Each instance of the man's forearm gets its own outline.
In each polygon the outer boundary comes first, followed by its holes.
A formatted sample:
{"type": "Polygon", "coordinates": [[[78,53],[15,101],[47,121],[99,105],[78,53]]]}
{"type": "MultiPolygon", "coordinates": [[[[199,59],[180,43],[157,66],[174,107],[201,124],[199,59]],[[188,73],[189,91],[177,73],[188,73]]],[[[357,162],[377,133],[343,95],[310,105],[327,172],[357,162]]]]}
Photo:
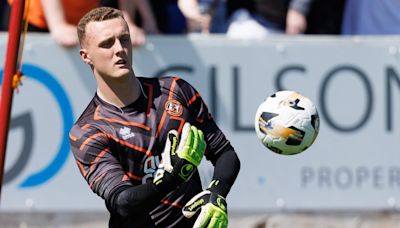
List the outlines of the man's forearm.
{"type": "Polygon", "coordinates": [[[116,193],[112,197],[110,204],[112,208],[116,211],[122,216],[127,216],[127,215],[142,211],[147,207],[159,202],[165,194],[155,188],[152,182],[148,182],[148,183],[136,186],[130,187],[126,187],[122,190],[121,190],[116,193]]]}
{"type": "Polygon", "coordinates": [[[228,150],[221,154],[216,161],[215,165],[214,170],[213,180],[217,180],[220,181],[220,184],[212,187],[215,192],[225,197],[226,197],[235,181],[240,169],[240,162],[238,157],[234,150],[228,150]]]}
{"type": "Polygon", "coordinates": [[[57,26],[61,24],[65,24],[67,23],[65,19],[64,9],[63,8],[60,0],[41,0],[42,6],[46,17],[46,21],[48,26],[48,28],[50,31],[54,29],[57,26]]]}

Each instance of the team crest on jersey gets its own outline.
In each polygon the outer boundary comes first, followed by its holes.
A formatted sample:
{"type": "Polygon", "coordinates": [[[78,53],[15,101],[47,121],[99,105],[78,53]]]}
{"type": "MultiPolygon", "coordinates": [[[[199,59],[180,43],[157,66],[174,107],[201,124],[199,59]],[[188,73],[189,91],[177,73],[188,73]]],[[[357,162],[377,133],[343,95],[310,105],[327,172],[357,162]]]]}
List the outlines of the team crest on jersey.
{"type": "Polygon", "coordinates": [[[119,133],[124,140],[126,140],[135,136],[135,135],[132,131],[131,133],[131,129],[127,127],[124,127],[120,129],[119,132],[119,133]]]}
{"type": "Polygon", "coordinates": [[[183,107],[180,102],[179,102],[176,100],[168,100],[165,105],[165,109],[171,116],[175,116],[177,117],[182,115],[183,111],[183,107]]]}

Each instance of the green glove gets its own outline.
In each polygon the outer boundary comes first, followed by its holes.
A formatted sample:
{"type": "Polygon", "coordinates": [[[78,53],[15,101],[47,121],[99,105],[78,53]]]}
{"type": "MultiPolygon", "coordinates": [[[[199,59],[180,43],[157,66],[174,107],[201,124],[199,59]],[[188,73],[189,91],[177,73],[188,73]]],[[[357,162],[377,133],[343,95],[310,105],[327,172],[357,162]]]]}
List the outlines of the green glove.
{"type": "Polygon", "coordinates": [[[162,154],[162,160],[157,170],[153,182],[159,189],[171,190],[175,189],[180,183],[187,182],[195,172],[197,167],[200,163],[204,154],[206,145],[204,138],[203,132],[195,127],[190,125],[189,123],[185,123],[182,131],[181,138],[178,146],[178,134],[176,130],[172,130],[168,133],[165,148],[162,154]]]}
{"type": "Polygon", "coordinates": [[[228,226],[227,207],[226,201],[224,197],[208,190],[205,190],[195,196],[186,204],[182,210],[184,217],[190,218],[194,215],[200,210],[200,213],[193,227],[198,228],[225,228],[228,226]]]}

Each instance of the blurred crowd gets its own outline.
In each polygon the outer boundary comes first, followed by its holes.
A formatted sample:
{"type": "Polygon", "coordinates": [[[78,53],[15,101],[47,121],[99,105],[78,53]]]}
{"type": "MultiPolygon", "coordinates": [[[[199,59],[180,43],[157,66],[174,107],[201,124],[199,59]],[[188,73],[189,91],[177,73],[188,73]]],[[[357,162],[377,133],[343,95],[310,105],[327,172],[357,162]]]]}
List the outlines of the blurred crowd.
{"type": "MultiPolygon", "coordinates": [[[[41,32],[49,32],[54,39],[61,45],[67,47],[75,46],[78,42],[76,31],[76,25],[82,15],[91,9],[98,6],[106,6],[118,8],[123,11],[124,16],[128,22],[129,28],[133,31],[131,39],[134,46],[139,46],[144,43],[147,34],[186,34],[190,33],[211,34],[225,34],[229,37],[236,38],[262,38],[272,34],[286,34],[290,35],[303,34],[327,34],[360,35],[391,34],[400,34],[400,13],[400,0],[376,0],[372,1],[362,0],[161,0],[30,0],[30,7],[28,20],[29,24],[28,31],[41,32]]],[[[12,0],[0,0],[0,30],[7,31],[8,21],[12,0]]]]}

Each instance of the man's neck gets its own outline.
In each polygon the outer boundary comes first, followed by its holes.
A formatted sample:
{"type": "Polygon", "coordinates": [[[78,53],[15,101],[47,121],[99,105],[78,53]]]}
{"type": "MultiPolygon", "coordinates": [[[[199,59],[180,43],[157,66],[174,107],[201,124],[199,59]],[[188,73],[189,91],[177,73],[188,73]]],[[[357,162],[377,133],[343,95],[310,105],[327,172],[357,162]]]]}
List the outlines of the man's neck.
{"type": "Polygon", "coordinates": [[[141,90],[139,82],[136,77],[133,75],[125,80],[111,80],[113,81],[108,80],[107,82],[103,81],[98,82],[97,95],[103,100],[117,107],[124,107],[132,103],[138,99],[140,95],[141,90]]]}

